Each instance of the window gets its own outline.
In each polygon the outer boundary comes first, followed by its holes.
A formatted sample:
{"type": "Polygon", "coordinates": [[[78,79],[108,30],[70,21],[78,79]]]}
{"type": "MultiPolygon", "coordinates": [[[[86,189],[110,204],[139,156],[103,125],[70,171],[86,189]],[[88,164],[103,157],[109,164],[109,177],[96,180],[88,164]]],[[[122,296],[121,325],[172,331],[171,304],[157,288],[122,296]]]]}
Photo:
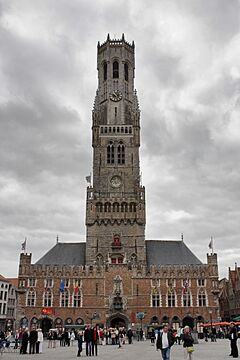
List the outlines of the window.
{"type": "Polygon", "coordinates": [[[123,264],[123,257],[121,256],[115,256],[117,257],[112,257],[111,259],[111,263],[114,264],[123,264]]]}
{"type": "Polygon", "coordinates": [[[79,289],[78,291],[74,292],[73,297],[73,307],[81,307],[81,293],[79,289]]]}
{"type": "Polygon", "coordinates": [[[205,286],[205,279],[198,279],[198,286],[200,287],[205,286]]]}
{"type": "Polygon", "coordinates": [[[61,307],[68,307],[69,305],[69,292],[66,288],[62,294],[61,292],[60,299],[60,303],[61,307]]]}
{"type": "Polygon", "coordinates": [[[167,306],[170,307],[175,307],[176,305],[176,299],[175,292],[173,291],[168,291],[167,300],[167,306]]]}
{"type": "Polygon", "coordinates": [[[104,81],[108,80],[107,79],[107,64],[106,61],[103,65],[103,73],[104,81]]]}
{"type": "Polygon", "coordinates": [[[120,142],[117,149],[118,153],[118,164],[121,165],[125,164],[125,148],[122,142],[120,142]]]}
{"type": "Polygon", "coordinates": [[[183,293],[182,300],[183,307],[190,307],[191,305],[191,294],[189,290],[185,291],[184,289],[183,293]]]}
{"type": "Polygon", "coordinates": [[[152,294],[152,300],[151,298],[152,303],[152,307],[160,307],[160,295],[158,294],[152,294]]]}
{"type": "Polygon", "coordinates": [[[32,278],[29,278],[28,281],[28,286],[31,287],[35,287],[36,285],[36,279],[32,278]]]}
{"type": "Polygon", "coordinates": [[[113,78],[119,78],[119,65],[118,61],[114,61],[113,64],[113,78]]]}
{"type": "Polygon", "coordinates": [[[65,287],[68,288],[69,288],[70,284],[70,279],[65,279],[65,287]]]}
{"type": "Polygon", "coordinates": [[[114,164],[114,146],[112,142],[107,146],[107,164],[114,164]]]}
{"type": "Polygon", "coordinates": [[[199,307],[205,307],[206,305],[206,294],[204,290],[200,290],[198,296],[198,303],[199,307]]]}
{"type": "Polygon", "coordinates": [[[45,288],[47,288],[53,287],[53,279],[49,278],[50,279],[45,279],[45,286],[44,284],[45,288]]]}
{"type": "Polygon", "coordinates": [[[35,306],[36,298],[36,294],[34,289],[30,289],[27,294],[27,306],[35,306]]]}
{"type": "Polygon", "coordinates": [[[128,81],[128,65],[126,62],[124,65],[124,71],[125,81],[128,81]]]}
{"type": "Polygon", "coordinates": [[[44,294],[44,298],[43,305],[45,307],[51,307],[52,305],[52,294],[51,290],[46,290],[44,294]]]}

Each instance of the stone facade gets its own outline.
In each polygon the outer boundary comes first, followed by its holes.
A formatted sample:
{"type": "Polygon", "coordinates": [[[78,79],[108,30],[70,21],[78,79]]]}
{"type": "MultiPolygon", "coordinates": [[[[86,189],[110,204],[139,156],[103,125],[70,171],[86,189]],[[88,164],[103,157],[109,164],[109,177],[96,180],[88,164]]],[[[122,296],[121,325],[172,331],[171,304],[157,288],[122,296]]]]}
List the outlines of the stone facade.
{"type": "Polygon", "coordinates": [[[207,255],[207,264],[202,264],[186,246],[182,239],[171,243],[171,247],[167,246],[167,242],[145,240],[145,190],[141,183],[139,159],[140,133],[140,113],[136,92],[134,88],[135,46],[125,41],[124,36],[119,40],[111,40],[108,35],[107,41],[98,47],[98,85],[92,117],[93,177],[87,189],[86,210],[86,247],[79,246],[79,251],[85,251],[78,259],[74,256],[69,258],[70,244],[58,244],[36,263],[32,265],[31,254],[20,254],[19,279],[20,303],[19,320],[21,325],[42,326],[45,332],[49,327],[61,327],[67,325],[79,325],[90,322],[109,326],[119,324],[136,327],[142,326],[146,327],[168,322],[175,327],[188,324],[199,329],[202,322],[210,320],[210,312],[213,320],[219,319],[218,294],[218,267],[216,254],[207,255]],[[144,313],[144,318],[140,320],[139,313],[144,313]]]}
{"type": "Polygon", "coordinates": [[[219,298],[221,318],[225,321],[229,321],[236,317],[240,317],[240,268],[236,264],[234,270],[229,269],[228,279],[222,279],[219,286],[220,288],[220,294],[219,298]]]}

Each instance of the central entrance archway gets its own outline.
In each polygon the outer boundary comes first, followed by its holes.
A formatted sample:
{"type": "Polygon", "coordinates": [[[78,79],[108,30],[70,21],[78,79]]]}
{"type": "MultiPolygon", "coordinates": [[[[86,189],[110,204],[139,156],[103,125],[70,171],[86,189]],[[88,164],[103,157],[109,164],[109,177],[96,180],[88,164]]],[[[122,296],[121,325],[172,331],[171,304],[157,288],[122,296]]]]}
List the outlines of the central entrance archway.
{"type": "Polygon", "coordinates": [[[52,319],[51,319],[47,317],[45,319],[44,317],[41,321],[41,325],[42,331],[44,336],[47,336],[47,334],[52,327],[53,329],[53,323],[52,319]]]}
{"type": "Polygon", "coordinates": [[[112,314],[114,315],[110,316],[107,322],[107,326],[110,327],[114,328],[117,327],[123,327],[127,328],[129,323],[129,319],[124,315],[120,313],[116,313],[118,314],[112,314]]]}

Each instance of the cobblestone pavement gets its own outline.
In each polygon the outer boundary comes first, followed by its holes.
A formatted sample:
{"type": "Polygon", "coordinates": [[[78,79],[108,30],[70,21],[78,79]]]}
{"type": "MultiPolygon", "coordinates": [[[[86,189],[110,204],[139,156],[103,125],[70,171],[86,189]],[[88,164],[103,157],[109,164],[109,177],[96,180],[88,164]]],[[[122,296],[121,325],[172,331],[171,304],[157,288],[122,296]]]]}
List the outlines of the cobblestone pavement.
{"type": "MultiPolygon", "coordinates": [[[[155,350],[155,346],[152,346],[148,340],[143,342],[136,342],[132,345],[125,345],[119,350],[117,346],[98,346],[99,352],[98,360],[111,360],[115,359],[128,360],[157,360],[161,359],[160,352],[155,350]]],[[[232,359],[229,357],[230,349],[228,340],[219,340],[215,343],[200,341],[200,344],[194,345],[195,349],[193,356],[193,360],[209,360],[232,359]]],[[[43,354],[29,355],[19,355],[19,353],[4,353],[0,358],[1,360],[6,359],[18,359],[23,357],[29,359],[37,359],[41,358],[41,360],[49,359],[58,360],[64,359],[65,360],[77,358],[76,356],[77,350],[77,343],[73,346],[60,348],[58,345],[56,349],[47,349],[47,343],[44,343],[43,354]]],[[[181,345],[174,345],[171,351],[171,360],[184,360],[184,353],[181,345]]],[[[86,358],[84,350],[82,357],[86,358]]]]}

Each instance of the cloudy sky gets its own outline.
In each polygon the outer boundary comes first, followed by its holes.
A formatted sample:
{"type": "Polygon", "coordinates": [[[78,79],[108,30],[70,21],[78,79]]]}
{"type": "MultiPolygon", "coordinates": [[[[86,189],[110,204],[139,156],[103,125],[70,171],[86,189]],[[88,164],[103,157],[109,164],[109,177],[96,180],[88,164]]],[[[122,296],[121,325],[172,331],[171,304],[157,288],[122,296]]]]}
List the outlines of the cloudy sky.
{"type": "Polygon", "coordinates": [[[214,247],[219,257],[220,275],[227,276],[227,267],[240,262],[240,122],[239,118],[240,100],[239,92],[240,88],[240,2],[236,0],[169,0],[146,1],[142,0],[70,0],[0,0],[0,243],[1,247],[0,264],[0,273],[6,276],[17,276],[20,245],[27,236],[27,251],[32,252],[34,262],[55,244],[57,233],[61,242],[85,240],[85,176],[90,173],[92,156],[91,141],[91,112],[97,84],[96,57],[96,41],[104,42],[108,33],[117,38],[124,32],[128,41],[134,40],[136,45],[136,86],[140,100],[142,130],[141,165],[147,197],[147,216],[146,239],[179,239],[182,232],[186,243],[201,260],[205,262],[210,236],[214,236],[214,247]]]}

